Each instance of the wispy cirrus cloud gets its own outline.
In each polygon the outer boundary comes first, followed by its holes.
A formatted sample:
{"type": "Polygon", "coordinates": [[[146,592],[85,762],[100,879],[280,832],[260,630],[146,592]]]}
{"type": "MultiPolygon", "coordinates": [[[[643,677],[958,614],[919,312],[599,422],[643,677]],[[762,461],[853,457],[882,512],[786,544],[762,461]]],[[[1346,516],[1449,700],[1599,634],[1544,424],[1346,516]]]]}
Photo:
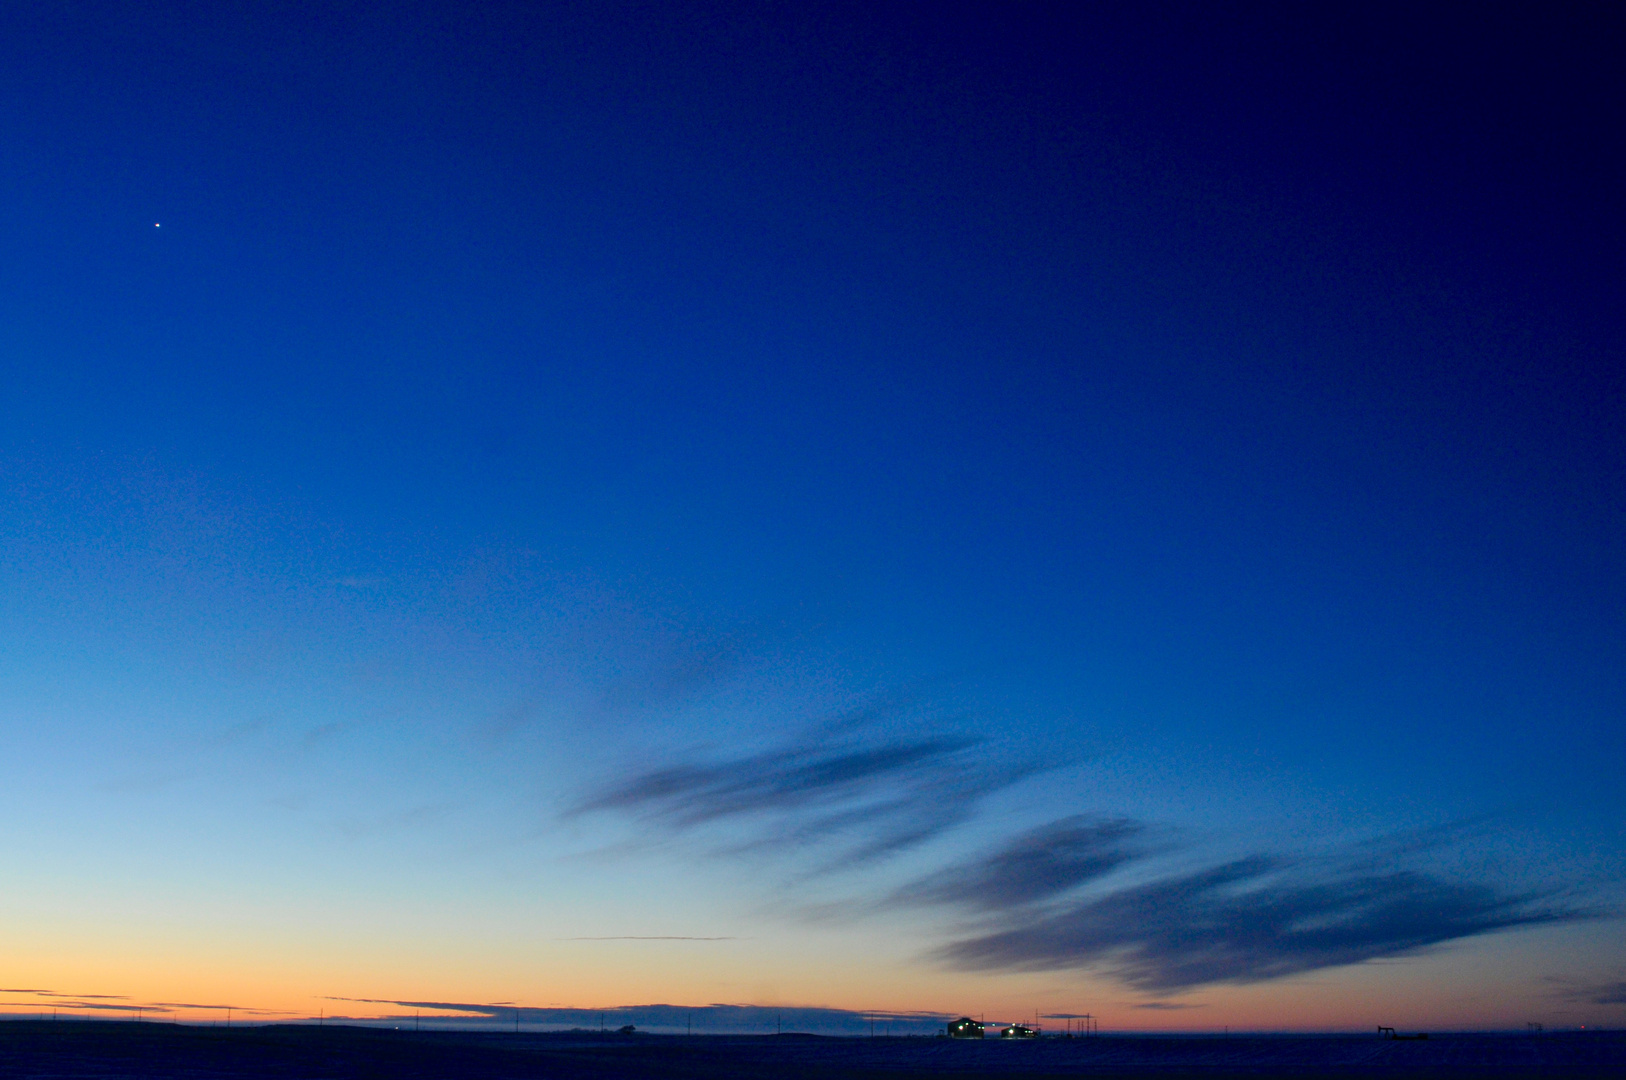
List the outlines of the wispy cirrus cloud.
{"type": "Polygon", "coordinates": [[[921,843],[968,819],[984,798],[1038,771],[1032,763],[996,763],[976,739],[957,735],[885,740],[858,732],[825,729],[786,746],[749,754],[701,757],[636,773],[593,789],[566,812],[566,817],[617,814],[667,835],[706,835],[717,850],[741,852],[769,845],[800,850],[819,848],[826,852],[825,867],[849,866],[878,859],[921,843]]]}
{"type": "Polygon", "coordinates": [[[949,943],[935,952],[937,959],[957,969],[986,971],[1102,968],[1128,986],[1151,992],[1177,991],[1213,983],[1266,981],[1312,970],[1413,953],[1449,941],[1526,926],[1573,921],[1592,915],[1533,894],[1507,893],[1485,883],[1455,882],[1411,869],[1379,873],[1269,856],[1255,856],[1023,912],[1004,912],[1000,928],[949,943]]]}
{"type": "Polygon", "coordinates": [[[1047,900],[1107,874],[1140,855],[1145,825],[1126,819],[1073,816],[1033,829],[983,859],[950,866],[905,886],[893,895],[892,904],[954,904],[985,911],[998,911],[1047,900]]]}
{"type": "MultiPolygon", "coordinates": [[[[1217,983],[1249,983],[1424,951],[1448,942],[1525,927],[1591,918],[1593,913],[1557,902],[1552,894],[1508,890],[1486,881],[1455,879],[1418,867],[1480,825],[1456,825],[1354,845],[1313,858],[1267,853],[1191,868],[1194,851],[1181,852],[1185,868],[1175,869],[1155,857],[1172,854],[1170,834],[1126,817],[1076,814],[1027,830],[989,852],[929,872],[872,900],[837,903],[844,910],[911,907],[960,910],[974,922],[927,955],[950,968],[971,972],[1095,969],[1150,997],[1217,983]]],[[[568,818],[615,815],[663,838],[688,837],[718,852],[757,854],[767,849],[818,853],[790,878],[870,863],[922,845],[971,820],[987,798],[1040,771],[1031,761],[1001,759],[973,737],[936,732],[910,737],[882,734],[900,727],[884,709],[812,729],[780,745],[750,752],[697,754],[602,783],[565,810],[568,818]]],[[[1151,1001],[1146,1008],[1186,1008],[1185,1003],[1151,1001]]]]}

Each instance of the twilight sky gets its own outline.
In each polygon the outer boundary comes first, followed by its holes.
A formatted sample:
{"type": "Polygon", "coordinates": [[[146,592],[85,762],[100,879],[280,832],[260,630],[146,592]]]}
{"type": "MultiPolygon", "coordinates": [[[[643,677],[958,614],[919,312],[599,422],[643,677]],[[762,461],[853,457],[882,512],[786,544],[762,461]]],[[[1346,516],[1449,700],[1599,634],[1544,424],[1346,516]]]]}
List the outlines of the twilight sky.
{"type": "Polygon", "coordinates": [[[1159,6],[95,3],[8,4],[0,20],[0,1013],[336,1015],[559,1025],[632,1005],[639,1024],[747,1029],[791,1008],[801,1026],[856,1031],[862,1014],[1099,1015],[1103,1029],[1617,1026],[1625,1021],[1626,409],[1623,36],[1609,13],[1159,6]]]}

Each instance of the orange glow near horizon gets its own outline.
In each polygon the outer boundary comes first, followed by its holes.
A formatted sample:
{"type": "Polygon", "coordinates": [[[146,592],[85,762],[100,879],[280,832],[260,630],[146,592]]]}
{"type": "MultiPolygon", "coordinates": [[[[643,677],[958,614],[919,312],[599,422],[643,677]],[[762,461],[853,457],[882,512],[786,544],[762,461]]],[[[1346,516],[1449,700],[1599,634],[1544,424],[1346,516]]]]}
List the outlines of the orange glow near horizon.
{"type": "Polygon", "coordinates": [[[706,964],[702,955],[672,947],[622,948],[620,964],[605,950],[559,947],[527,972],[518,964],[495,977],[483,957],[460,970],[430,970],[423,955],[377,959],[371,970],[325,971],[310,956],[225,969],[222,964],[172,965],[157,979],[137,955],[116,966],[84,959],[7,963],[12,988],[0,994],[0,1015],[143,1019],[201,1023],[252,1023],[325,1018],[364,1020],[409,1017],[478,1020],[456,1009],[397,1006],[391,1000],[596,1010],[660,1003],[698,1008],[718,1004],[981,1015],[1015,1020],[1055,1012],[1092,1013],[1106,1032],[1301,1031],[1362,1031],[1381,1023],[1416,1029],[1509,1029],[1537,1019],[1552,1027],[1607,1023],[1607,1017],[1557,1003],[1533,959],[1545,951],[1575,948],[1579,941],[1548,940],[1510,949],[1466,946],[1429,956],[1332,969],[1265,984],[1212,986],[1162,998],[1138,994],[1105,980],[1052,974],[966,976],[904,965],[867,964],[855,954],[809,957],[792,950],[738,952],[706,964]],[[775,971],[796,971],[796,979],[768,977],[775,971]]]}

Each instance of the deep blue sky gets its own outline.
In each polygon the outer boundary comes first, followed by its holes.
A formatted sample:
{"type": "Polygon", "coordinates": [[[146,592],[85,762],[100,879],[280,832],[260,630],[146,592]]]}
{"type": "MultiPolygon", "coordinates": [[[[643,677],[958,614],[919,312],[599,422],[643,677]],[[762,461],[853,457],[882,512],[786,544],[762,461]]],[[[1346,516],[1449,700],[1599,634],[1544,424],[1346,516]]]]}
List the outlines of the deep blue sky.
{"type": "MultiPolygon", "coordinates": [[[[162,887],[188,893],[174,822],[216,819],[261,840],[202,875],[249,886],[268,874],[314,907],[372,910],[274,837],[331,833],[332,859],[410,892],[423,860],[509,868],[439,910],[478,926],[483,904],[518,904],[583,936],[645,933],[644,888],[615,882],[680,851],[695,919],[788,919],[813,944],[803,901],[867,911],[959,903],[963,915],[911,939],[920,969],[1082,971],[1149,994],[1274,980],[1463,942],[1525,941],[1542,919],[1607,941],[1622,855],[1626,603],[1621,32],[1605,11],[1207,10],[1193,7],[755,6],[14,5],[0,24],[0,732],[13,745],[0,780],[57,845],[8,856],[42,898],[78,879],[117,881],[103,846],[137,844],[162,887]],[[1256,855],[1354,896],[1372,843],[1377,865],[1503,899],[1443,902],[1417,936],[1384,937],[1358,900],[1348,953],[1295,945],[1201,971],[1139,939],[1083,943],[1081,898],[1256,855]],[[1080,873],[1083,892],[987,903],[977,874],[1029,874],[1016,850],[1098,852],[1120,841],[1080,821],[1135,821],[1126,885],[1080,873]],[[973,948],[978,909],[1045,939],[1025,953],[973,948]],[[404,850],[368,838],[378,821],[421,836],[404,850]]],[[[620,982],[548,991],[563,1005],[761,998],[860,1008],[849,987],[792,973],[722,989],[620,982]]],[[[318,960],[262,992],[288,1008],[292,986],[378,998],[521,994],[471,961],[445,984],[403,986],[318,960]]],[[[1528,946],[1526,1012],[1600,999],[1626,955],[1528,946]]]]}

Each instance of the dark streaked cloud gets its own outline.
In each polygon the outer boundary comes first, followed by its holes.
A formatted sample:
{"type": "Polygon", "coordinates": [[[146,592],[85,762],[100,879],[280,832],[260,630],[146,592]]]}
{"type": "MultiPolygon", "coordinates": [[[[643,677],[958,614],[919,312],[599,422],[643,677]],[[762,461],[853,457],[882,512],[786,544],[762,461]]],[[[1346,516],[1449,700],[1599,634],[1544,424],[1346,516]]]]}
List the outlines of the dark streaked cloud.
{"type": "Polygon", "coordinates": [[[128,1000],[128,995],[84,994],[74,994],[58,993],[50,991],[36,991],[39,995],[57,998],[91,999],[100,1000],[128,1000]]]}
{"type": "Polygon", "coordinates": [[[799,744],[741,756],[698,759],[645,771],[605,785],[585,796],[566,815],[619,813],[668,834],[709,832],[711,840],[723,850],[744,851],[771,845],[793,850],[822,845],[829,854],[827,865],[849,865],[881,857],[922,842],[969,818],[983,798],[1034,773],[1034,765],[995,763],[977,739],[953,736],[875,741],[839,729],[810,735],[799,744]]]}
{"type": "Polygon", "coordinates": [[[1602,985],[1594,988],[1594,993],[1590,1000],[1595,1004],[1626,1005],[1626,980],[1602,985]]]}
{"type": "Polygon", "coordinates": [[[288,1015],[276,1010],[259,1009],[241,1005],[208,1003],[160,1002],[148,1004],[147,1008],[197,1009],[216,1010],[229,1010],[246,1014],[263,1015],[288,1015]]]}
{"type": "Polygon", "coordinates": [[[1133,1009],[1159,1011],[1175,1011],[1207,1007],[1204,1003],[1187,1003],[1155,1001],[1132,1004],[1133,1009]]]}
{"type": "Polygon", "coordinates": [[[1541,903],[1541,897],[1505,893],[1486,884],[1450,882],[1415,870],[1375,873],[1309,869],[1283,859],[1260,856],[1133,886],[1035,913],[1021,924],[953,942],[938,951],[938,958],[961,970],[1053,970],[1100,966],[1130,986],[1159,993],[1219,982],[1257,982],[1313,970],[1415,952],[1440,943],[1515,927],[1577,920],[1587,913],[1541,903]]]}
{"type": "Polygon", "coordinates": [[[458,1003],[428,1001],[361,998],[331,995],[324,995],[320,1000],[362,1004],[374,1004],[393,1005],[411,1008],[461,1012],[482,1016],[496,1016],[499,1008],[504,1009],[512,1017],[514,1002],[458,1003]]]}
{"type": "Polygon", "coordinates": [[[1103,876],[1137,856],[1132,843],[1146,831],[1142,824],[1121,818],[1107,819],[1079,816],[1063,819],[1027,832],[984,859],[946,868],[897,891],[893,902],[920,904],[955,904],[986,911],[1004,910],[1047,900],[1103,876]]]}
{"type": "Polygon", "coordinates": [[[1557,976],[1551,977],[1546,981],[1559,985],[1558,995],[1568,1001],[1599,1005],[1626,1005],[1626,980],[1597,982],[1588,982],[1557,976]]]}
{"type": "Polygon", "coordinates": [[[169,1011],[163,1003],[140,1003],[128,1004],[130,998],[126,995],[85,993],[75,994],[37,988],[0,988],[0,994],[29,995],[46,1000],[37,1003],[42,1007],[47,1005],[55,1009],[64,1009],[160,1013],[169,1011]]]}

